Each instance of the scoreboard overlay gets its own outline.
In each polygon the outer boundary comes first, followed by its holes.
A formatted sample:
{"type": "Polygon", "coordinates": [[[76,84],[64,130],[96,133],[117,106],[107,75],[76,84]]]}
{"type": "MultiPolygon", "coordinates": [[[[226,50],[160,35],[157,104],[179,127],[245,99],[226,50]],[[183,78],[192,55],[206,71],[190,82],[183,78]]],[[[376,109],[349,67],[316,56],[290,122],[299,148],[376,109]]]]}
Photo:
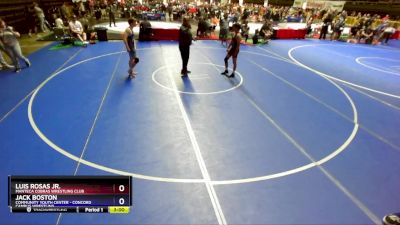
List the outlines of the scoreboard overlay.
{"type": "Polygon", "coordinates": [[[13,213],[112,213],[129,213],[132,202],[132,178],[129,176],[8,176],[8,182],[9,186],[8,191],[8,205],[13,213]]]}

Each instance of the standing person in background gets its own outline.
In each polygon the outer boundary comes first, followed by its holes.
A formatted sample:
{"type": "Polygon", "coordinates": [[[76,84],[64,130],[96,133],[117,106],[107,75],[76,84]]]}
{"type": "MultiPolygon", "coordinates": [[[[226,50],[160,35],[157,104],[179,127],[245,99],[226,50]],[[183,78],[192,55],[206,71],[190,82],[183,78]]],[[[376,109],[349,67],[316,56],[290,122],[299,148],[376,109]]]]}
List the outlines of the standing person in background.
{"type": "Polygon", "coordinates": [[[389,23],[384,30],[380,39],[381,39],[382,42],[384,38],[385,39],[384,44],[387,44],[390,38],[396,31],[396,28],[398,28],[394,26],[390,26],[389,23]]]}
{"type": "Polygon", "coordinates": [[[330,40],[338,40],[340,37],[343,30],[344,30],[346,18],[347,18],[347,14],[346,11],[343,10],[341,14],[340,14],[338,18],[335,22],[333,26],[333,34],[331,36],[330,40]]]}
{"type": "Polygon", "coordinates": [[[68,9],[67,2],[65,2],[61,5],[60,9],[61,17],[61,19],[66,21],[69,17],[68,16],[68,9]]]}
{"type": "Polygon", "coordinates": [[[86,8],[83,2],[81,0],[78,4],[78,6],[79,16],[82,17],[84,16],[86,12],[86,8]]]}
{"type": "Polygon", "coordinates": [[[182,24],[179,31],[179,48],[181,56],[182,62],[182,66],[181,73],[182,77],[187,77],[188,75],[187,74],[191,72],[187,68],[188,63],[190,54],[190,45],[192,44],[193,36],[192,38],[191,27],[188,17],[184,17],[183,20],[182,24]]]}
{"type": "Polygon", "coordinates": [[[116,26],[115,17],[116,7],[115,3],[111,3],[113,4],[109,4],[107,7],[107,9],[109,16],[109,25],[111,28],[111,23],[113,22],[115,28],[116,26]]]}
{"type": "Polygon", "coordinates": [[[312,31],[312,24],[314,21],[314,15],[310,15],[306,20],[306,23],[307,35],[310,35],[312,31]]]}
{"type": "Polygon", "coordinates": [[[221,41],[221,45],[224,45],[224,41],[225,43],[226,48],[228,44],[227,42],[227,38],[229,30],[228,14],[225,13],[223,19],[222,17],[219,23],[220,29],[219,37],[221,41]]]}
{"type": "Polygon", "coordinates": [[[320,36],[319,39],[324,39],[325,41],[326,37],[327,32],[328,34],[328,29],[332,22],[332,16],[333,16],[331,11],[329,10],[323,17],[323,24],[321,30],[320,36]]]}
{"type": "Polygon", "coordinates": [[[220,74],[225,75],[229,74],[228,73],[228,61],[230,57],[232,57],[233,63],[233,69],[232,73],[228,76],[226,77],[232,78],[235,76],[235,72],[237,67],[237,59],[240,49],[241,36],[240,36],[239,32],[241,27],[240,24],[235,23],[232,27],[234,34],[230,43],[227,50],[227,54],[225,58],[224,57],[225,67],[225,71],[220,74]]]}
{"type": "Polygon", "coordinates": [[[173,9],[171,3],[169,3],[167,8],[169,21],[173,21],[173,9]]]}
{"type": "Polygon", "coordinates": [[[242,23],[241,32],[242,30],[241,34],[243,38],[244,37],[245,39],[246,44],[249,37],[249,33],[250,27],[249,29],[248,22],[246,21],[244,21],[243,25],[242,23]]]}
{"type": "Polygon", "coordinates": [[[38,20],[39,27],[42,33],[43,32],[47,32],[48,30],[48,28],[46,26],[45,16],[43,10],[40,8],[38,3],[36,2],[33,3],[34,8],[34,12],[38,20]]]}
{"type": "Polygon", "coordinates": [[[67,3],[68,2],[64,2],[62,6],[60,8],[61,17],[63,21],[67,21],[69,17],[69,11],[67,3]]]}
{"type": "Polygon", "coordinates": [[[89,15],[92,15],[94,11],[94,0],[88,0],[87,2],[88,12],[89,10],[89,15]]]}
{"type": "Polygon", "coordinates": [[[125,30],[123,34],[122,33],[124,43],[127,51],[129,54],[129,59],[128,66],[129,64],[128,77],[131,79],[135,78],[137,74],[138,73],[134,71],[134,68],[139,61],[139,57],[138,59],[136,55],[136,50],[134,38],[134,33],[133,29],[137,24],[137,23],[136,19],[130,18],[128,21],[129,27],[125,30]]]}
{"type": "Polygon", "coordinates": [[[32,10],[28,7],[30,6],[26,6],[25,8],[24,15],[26,19],[28,30],[28,36],[31,37],[32,37],[32,31],[35,35],[37,33],[36,20],[35,16],[33,15],[32,10]]]}
{"type": "Polygon", "coordinates": [[[101,19],[102,15],[100,4],[97,2],[94,8],[94,13],[97,21],[99,21],[101,19]]]}
{"type": "Polygon", "coordinates": [[[79,16],[80,14],[78,2],[74,2],[76,3],[73,3],[72,10],[73,15],[75,15],[79,16]]]}
{"type": "Polygon", "coordinates": [[[18,40],[16,39],[20,37],[20,36],[19,32],[14,31],[13,28],[6,25],[5,21],[4,21],[0,19],[0,42],[4,47],[5,50],[10,56],[15,68],[15,72],[18,73],[21,71],[19,60],[22,59],[25,63],[27,67],[30,67],[31,65],[30,61],[24,56],[23,57],[22,53],[18,40]]]}
{"type": "Polygon", "coordinates": [[[204,18],[201,17],[199,20],[198,24],[198,28],[196,34],[197,36],[201,37],[205,37],[207,33],[209,26],[208,28],[208,23],[206,22],[204,18]]]}
{"type": "Polygon", "coordinates": [[[266,8],[265,10],[265,14],[263,15],[263,19],[266,20],[271,20],[272,14],[272,9],[270,8],[266,8]]]}

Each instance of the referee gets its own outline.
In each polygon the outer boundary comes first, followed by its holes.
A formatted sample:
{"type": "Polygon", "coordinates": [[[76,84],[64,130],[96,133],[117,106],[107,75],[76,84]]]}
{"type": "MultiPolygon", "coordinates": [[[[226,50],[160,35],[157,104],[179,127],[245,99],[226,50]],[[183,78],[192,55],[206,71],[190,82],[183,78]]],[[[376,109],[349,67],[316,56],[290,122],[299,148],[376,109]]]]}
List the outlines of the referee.
{"type": "Polygon", "coordinates": [[[190,46],[193,40],[191,30],[191,26],[189,22],[189,18],[185,17],[184,16],[182,24],[179,31],[179,48],[181,56],[182,62],[182,66],[181,73],[182,77],[186,77],[189,75],[186,75],[192,71],[187,70],[187,65],[189,60],[190,50],[190,46]]]}

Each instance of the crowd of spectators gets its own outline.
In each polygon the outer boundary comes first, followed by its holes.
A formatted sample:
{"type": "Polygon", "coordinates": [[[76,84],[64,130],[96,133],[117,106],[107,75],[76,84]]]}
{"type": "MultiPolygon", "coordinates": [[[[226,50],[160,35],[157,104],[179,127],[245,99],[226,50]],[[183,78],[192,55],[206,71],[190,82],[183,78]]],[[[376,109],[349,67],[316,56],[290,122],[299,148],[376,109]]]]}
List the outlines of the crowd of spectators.
{"type": "MultiPolygon", "coordinates": [[[[151,25],[148,18],[170,21],[179,21],[184,17],[191,18],[192,23],[197,23],[196,36],[205,37],[212,35],[219,28],[219,38],[223,44],[227,45],[231,26],[237,23],[241,24],[241,35],[246,42],[250,39],[255,44],[262,42],[267,43],[273,34],[273,27],[279,23],[288,22],[296,22],[305,23],[309,36],[324,39],[337,40],[343,37],[343,30],[348,29],[347,41],[354,43],[364,42],[368,44],[387,43],[389,39],[399,28],[400,20],[399,16],[395,17],[359,13],[355,12],[337,11],[330,9],[305,9],[283,6],[266,6],[255,4],[245,4],[241,6],[237,4],[205,4],[201,5],[175,2],[167,4],[154,1],[150,4],[128,3],[112,0],[95,0],[91,1],[65,2],[59,7],[52,7],[44,9],[36,2],[29,6],[25,7],[25,15],[29,29],[29,36],[35,33],[46,32],[55,29],[66,30],[70,35],[86,44],[87,35],[91,40],[95,38],[93,30],[94,25],[105,20],[109,20],[109,26],[116,26],[116,19],[135,17],[142,20],[140,27],[145,39],[149,37],[151,29],[151,25]],[[260,27],[250,34],[249,23],[259,23],[260,27]]],[[[25,61],[26,66],[31,64],[21,53],[17,38],[21,35],[11,27],[7,27],[4,20],[1,25],[0,42],[0,51],[8,53],[14,65],[8,65],[0,54],[0,63],[2,68],[14,68],[18,73],[20,70],[19,59],[25,61]]]]}
{"type": "Polygon", "coordinates": [[[93,26],[101,20],[109,20],[109,26],[116,26],[116,18],[126,18],[135,17],[142,20],[151,14],[153,19],[173,21],[180,21],[183,16],[189,17],[197,26],[196,34],[201,37],[210,36],[219,27],[221,39],[225,37],[226,29],[239,22],[242,26],[241,33],[246,41],[253,35],[263,38],[271,36],[273,26],[282,22],[299,22],[306,23],[309,35],[314,37],[318,33],[318,38],[324,39],[328,36],[332,41],[340,38],[345,28],[350,28],[348,39],[352,42],[363,41],[367,43],[373,43],[388,38],[388,33],[397,29],[397,23],[389,22],[389,18],[393,21],[400,20],[399,16],[392,18],[387,15],[383,17],[376,15],[364,14],[353,12],[337,11],[326,9],[304,9],[285,6],[271,6],[265,7],[259,4],[245,4],[241,6],[237,4],[204,4],[200,5],[187,3],[177,3],[177,1],[165,4],[160,1],[153,1],[149,4],[130,3],[134,1],[94,0],[85,2],[79,1],[74,3],[66,2],[60,7],[52,7],[43,11],[37,3],[26,9],[27,17],[33,18],[31,24],[31,32],[44,32],[54,27],[67,27],[75,15],[83,26],[84,31],[92,30],[93,26]],[[263,23],[254,35],[250,34],[248,23],[263,23]],[[373,34],[371,37],[371,29],[373,34]]]}
{"type": "Polygon", "coordinates": [[[331,40],[337,40],[341,38],[345,28],[349,29],[347,39],[351,42],[377,43],[383,41],[387,43],[389,37],[399,28],[400,20],[399,16],[391,18],[389,15],[381,16],[377,14],[373,15],[354,12],[349,13],[343,10],[339,11],[328,9],[306,9],[278,6],[272,6],[264,7],[263,5],[251,4],[244,4],[242,7],[237,4],[217,5],[207,5],[196,6],[188,4],[174,4],[164,7],[161,5],[152,9],[154,11],[167,13],[170,20],[179,19],[182,15],[186,15],[198,22],[198,28],[196,32],[198,36],[209,36],[215,29],[218,24],[220,28],[220,38],[224,39],[226,31],[226,27],[239,22],[242,26],[241,33],[245,38],[246,42],[249,37],[249,30],[248,23],[250,22],[263,24],[261,28],[256,30],[254,37],[269,38],[272,34],[272,27],[278,23],[287,22],[298,22],[305,23],[310,37],[318,34],[317,38],[326,39],[327,34],[331,40]]]}
{"type": "Polygon", "coordinates": [[[361,40],[368,44],[373,44],[377,43],[382,42],[386,44],[392,34],[396,32],[399,27],[399,23],[389,21],[391,16],[387,15],[382,18],[378,15],[373,15],[367,14],[361,15],[361,13],[356,14],[354,11],[351,18],[348,21],[348,25],[350,29],[348,40],[350,42],[357,43],[361,40]]]}

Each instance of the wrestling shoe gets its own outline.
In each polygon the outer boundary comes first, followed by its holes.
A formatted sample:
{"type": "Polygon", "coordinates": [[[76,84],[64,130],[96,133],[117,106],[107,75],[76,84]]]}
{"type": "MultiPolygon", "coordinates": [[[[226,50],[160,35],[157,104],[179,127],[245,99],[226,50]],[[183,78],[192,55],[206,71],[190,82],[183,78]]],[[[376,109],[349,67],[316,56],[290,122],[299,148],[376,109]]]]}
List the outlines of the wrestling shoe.
{"type": "Polygon", "coordinates": [[[231,78],[235,77],[235,73],[233,71],[231,74],[226,77],[231,78]]]}
{"type": "Polygon", "coordinates": [[[384,225],[400,225],[400,213],[391,213],[393,214],[389,214],[383,217],[382,221],[384,225]]]}

